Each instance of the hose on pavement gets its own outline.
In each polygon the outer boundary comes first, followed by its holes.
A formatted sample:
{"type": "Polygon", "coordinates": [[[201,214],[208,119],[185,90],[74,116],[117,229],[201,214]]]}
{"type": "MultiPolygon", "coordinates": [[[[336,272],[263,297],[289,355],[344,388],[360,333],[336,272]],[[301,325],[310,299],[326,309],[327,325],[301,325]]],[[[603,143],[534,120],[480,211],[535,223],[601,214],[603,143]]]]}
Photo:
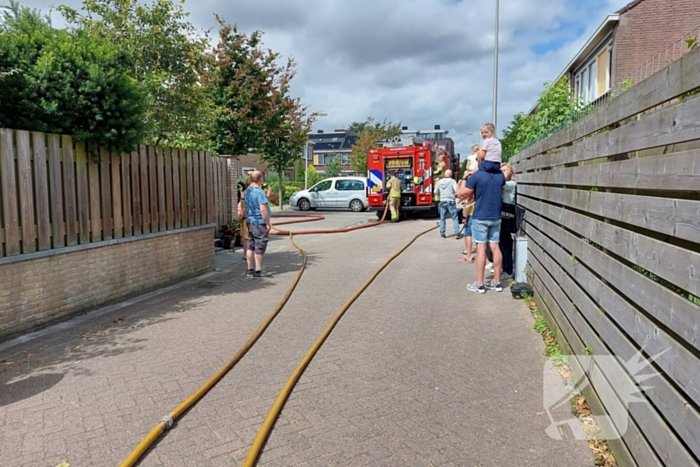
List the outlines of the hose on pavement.
{"type": "MultiPolygon", "coordinates": [[[[294,235],[332,233],[339,233],[366,228],[378,225],[384,221],[388,208],[387,202],[382,218],[375,222],[337,229],[323,229],[294,232],[279,229],[273,226],[276,232],[270,232],[271,235],[285,235],[289,237],[291,243],[299,252],[302,256],[302,263],[295,278],[278,304],[249,339],[229,361],[191,395],[179,405],[168,415],[162,418],[158,424],[150,431],[120,465],[120,467],[133,467],[149,448],[167,429],[171,428],[175,421],[194,405],[228,373],[253,346],[281,311],[291,296],[299,282],[307,264],[307,254],[294,240],[294,235]]],[[[314,221],[324,219],[324,216],[314,215],[301,216],[297,215],[282,215],[274,215],[274,217],[296,218],[296,220],[278,222],[274,225],[282,225],[294,223],[314,221]]]]}
{"type": "Polygon", "coordinates": [[[244,467],[253,467],[256,463],[262,449],[280,413],[297,382],[309,364],[341,318],[358,297],[362,294],[383,270],[396,258],[415,242],[421,236],[438,228],[434,226],[416,235],[382,264],[375,271],[349,299],[345,302],[302,360],[294,371],[277,398],[266,418],[252,446],[244,463],[244,467]]]}

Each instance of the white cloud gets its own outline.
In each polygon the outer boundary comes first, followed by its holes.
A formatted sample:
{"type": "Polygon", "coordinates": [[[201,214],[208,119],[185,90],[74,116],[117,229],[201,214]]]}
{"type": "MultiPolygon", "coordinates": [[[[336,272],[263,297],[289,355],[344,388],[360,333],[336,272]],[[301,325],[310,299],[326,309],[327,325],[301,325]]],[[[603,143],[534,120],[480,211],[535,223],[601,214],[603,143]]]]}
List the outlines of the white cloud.
{"type": "MultiPolygon", "coordinates": [[[[215,12],[244,31],[263,30],[265,45],[297,61],[298,73],[292,89],[311,110],[329,113],[318,121],[316,128],[330,130],[370,116],[402,123],[412,128],[426,129],[440,123],[455,140],[458,152],[467,153],[470,145],[479,139],[467,133],[476,133],[481,123],[491,120],[494,26],[494,0],[454,0],[327,0],[188,0],[184,7],[192,13],[191,22],[202,28],[215,27],[215,12]]],[[[555,78],[605,17],[626,4],[626,0],[500,0],[500,40],[498,120],[500,129],[505,128],[514,114],[531,109],[544,83],[555,78]],[[548,43],[549,52],[538,56],[531,47],[548,43]]],[[[51,0],[27,0],[21,4],[48,10],[51,0]]],[[[80,0],[63,0],[77,7],[80,0]]]]}

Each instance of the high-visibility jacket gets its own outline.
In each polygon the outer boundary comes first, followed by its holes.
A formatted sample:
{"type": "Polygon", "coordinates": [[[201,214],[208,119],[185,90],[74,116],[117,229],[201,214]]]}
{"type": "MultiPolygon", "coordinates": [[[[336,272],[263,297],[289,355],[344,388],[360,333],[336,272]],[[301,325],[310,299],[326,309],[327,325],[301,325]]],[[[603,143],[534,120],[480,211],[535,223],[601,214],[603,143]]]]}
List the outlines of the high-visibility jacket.
{"type": "Polygon", "coordinates": [[[389,193],[389,197],[394,198],[401,198],[401,184],[399,180],[395,177],[391,176],[387,182],[386,187],[389,193]]]}

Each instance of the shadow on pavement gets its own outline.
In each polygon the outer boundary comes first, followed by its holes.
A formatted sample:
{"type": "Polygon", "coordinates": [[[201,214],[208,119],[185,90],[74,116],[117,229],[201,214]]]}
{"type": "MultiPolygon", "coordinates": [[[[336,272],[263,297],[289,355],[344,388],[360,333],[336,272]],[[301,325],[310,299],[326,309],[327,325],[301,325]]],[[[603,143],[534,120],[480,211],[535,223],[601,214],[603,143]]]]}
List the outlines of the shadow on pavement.
{"type": "Polygon", "coordinates": [[[54,373],[49,373],[36,376],[32,376],[27,378],[10,383],[5,383],[0,386],[0,407],[15,403],[43,392],[51,388],[63,379],[64,374],[54,373]]]}
{"type": "MultiPolygon", "coordinates": [[[[0,396],[12,398],[7,404],[32,396],[43,385],[42,391],[48,389],[57,371],[61,372],[54,385],[67,373],[89,375],[90,371],[80,365],[81,361],[96,358],[110,357],[142,350],[148,345],[147,339],[130,336],[134,331],[171,320],[178,319],[178,315],[196,310],[209,297],[224,295],[237,296],[263,290],[281,282],[290,284],[302,264],[302,256],[296,251],[276,252],[265,258],[264,268],[276,276],[268,279],[245,278],[245,262],[241,261],[230,268],[188,286],[184,286],[107,313],[101,316],[89,317],[82,322],[70,325],[65,329],[48,329],[46,334],[11,347],[3,352],[0,364],[0,396]],[[13,386],[12,395],[7,397],[5,388],[13,386]],[[19,381],[9,382],[29,375],[33,375],[19,381]],[[279,276],[290,273],[283,278],[279,276]]],[[[314,262],[315,256],[307,253],[307,267],[314,262]]]]}

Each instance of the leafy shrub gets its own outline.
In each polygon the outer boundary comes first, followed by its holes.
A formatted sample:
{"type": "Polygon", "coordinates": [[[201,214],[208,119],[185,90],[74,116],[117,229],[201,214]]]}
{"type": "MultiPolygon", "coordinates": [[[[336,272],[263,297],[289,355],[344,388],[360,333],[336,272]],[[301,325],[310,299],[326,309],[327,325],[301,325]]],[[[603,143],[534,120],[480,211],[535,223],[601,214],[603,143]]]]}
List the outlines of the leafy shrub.
{"type": "Polygon", "coordinates": [[[14,2],[5,7],[0,22],[0,70],[18,70],[4,77],[0,92],[0,127],[73,135],[75,141],[87,141],[117,153],[130,151],[142,141],[145,133],[144,118],[146,111],[145,95],[138,83],[126,74],[126,70],[130,65],[130,60],[120,48],[106,39],[82,30],[59,30],[52,27],[47,17],[14,2]]]}

